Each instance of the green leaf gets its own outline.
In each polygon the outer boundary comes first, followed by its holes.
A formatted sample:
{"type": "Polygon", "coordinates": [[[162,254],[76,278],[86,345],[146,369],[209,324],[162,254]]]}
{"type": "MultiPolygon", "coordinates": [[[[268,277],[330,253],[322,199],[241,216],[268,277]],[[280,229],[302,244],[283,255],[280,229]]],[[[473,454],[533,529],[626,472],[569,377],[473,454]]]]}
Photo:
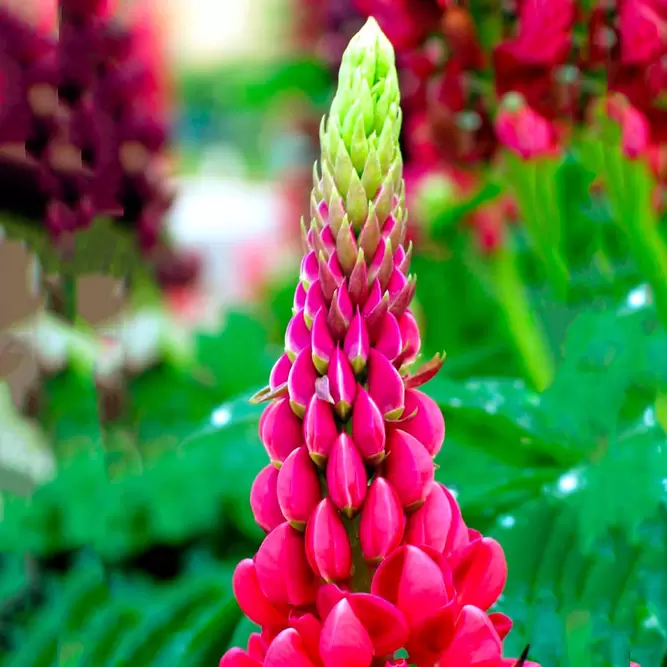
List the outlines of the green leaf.
{"type": "Polygon", "coordinates": [[[667,585],[666,561],[667,516],[663,510],[659,516],[645,521],[642,526],[642,544],[630,545],[622,531],[610,530],[595,542],[595,548],[586,553],[581,550],[577,506],[569,497],[547,496],[524,507],[499,525],[494,535],[503,544],[508,562],[509,580],[498,607],[514,619],[515,625],[506,642],[507,655],[518,654],[528,642],[531,647],[531,656],[544,667],[579,667],[581,652],[589,654],[592,667],[628,663],[628,655],[643,665],[658,665],[667,650],[666,638],[662,630],[667,609],[667,597],[663,596],[667,585]]]}
{"type": "Polygon", "coordinates": [[[196,355],[199,365],[210,373],[217,393],[217,402],[228,400],[233,397],[265,383],[276,357],[267,348],[267,335],[266,328],[259,320],[240,312],[228,312],[224,323],[217,333],[200,333],[197,337],[197,350],[196,355]]]}

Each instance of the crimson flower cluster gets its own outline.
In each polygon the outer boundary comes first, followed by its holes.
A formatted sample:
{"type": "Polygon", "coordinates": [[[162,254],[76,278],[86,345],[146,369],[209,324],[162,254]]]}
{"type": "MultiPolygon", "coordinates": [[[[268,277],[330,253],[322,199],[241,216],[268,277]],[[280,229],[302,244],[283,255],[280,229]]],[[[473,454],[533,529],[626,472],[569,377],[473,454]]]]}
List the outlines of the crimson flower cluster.
{"type": "Polygon", "coordinates": [[[160,157],[167,138],[165,89],[152,10],[146,2],[136,7],[133,21],[127,28],[113,18],[110,2],[63,0],[59,3],[42,3],[51,20],[32,25],[5,8],[0,8],[0,59],[3,75],[0,85],[0,168],[7,181],[18,187],[4,187],[0,208],[29,219],[39,219],[56,240],[89,225],[96,216],[109,216],[132,228],[139,246],[155,264],[158,277],[163,284],[185,284],[194,278],[198,268],[191,258],[174,254],[163,237],[163,220],[173,198],[160,157]]]}
{"type": "Polygon", "coordinates": [[[352,40],[344,54],[331,113],[321,129],[321,173],[315,170],[310,226],[303,225],[305,251],[294,299],[294,314],[285,334],[285,352],[273,368],[269,384],[255,399],[268,401],[258,429],[270,461],[254,481],[250,501],[257,522],[267,533],[255,556],[242,561],[234,572],[233,589],[243,612],[262,629],[251,636],[246,649],[233,648],[224,655],[219,666],[388,667],[445,665],[499,667],[517,663],[501,657],[502,642],[512,621],[502,613],[488,613],[504,588],[508,568],[501,545],[466,525],[454,495],[435,479],[435,458],[443,443],[446,425],[437,404],[418,388],[436,374],[444,361],[439,355],[413,372],[409,371],[420,353],[420,329],[410,308],[416,279],[408,273],[411,249],[403,247],[407,223],[398,136],[400,131],[399,94],[392,47],[372,19],[352,40]]]}
{"type": "MultiPolygon", "coordinates": [[[[448,0],[354,0],[361,14],[375,17],[396,48],[406,113],[405,144],[407,163],[415,175],[440,171],[473,173],[494,157],[500,145],[527,159],[559,153],[572,130],[590,122],[594,102],[610,98],[609,113],[621,123],[626,151],[631,157],[647,156],[659,180],[666,180],[665,135],[667,124],[662,102],[667,85],[665,24],[667,9],[661,0],[597,0],[589,10],[574,0],[513,0],[502,3],[502,12],[489,6],[486,16],[498,37],[492,45],[481,43],[479,27],[473,19],[471,2],[448,0]],[[624,101],[612,99],[618,94],[624,101]]],[[[491,250],[502,241],[502,227],[493,223],[494,217],[504,217],[497,207],[488,207],[479,217],[481,248],[491,250]]]]}

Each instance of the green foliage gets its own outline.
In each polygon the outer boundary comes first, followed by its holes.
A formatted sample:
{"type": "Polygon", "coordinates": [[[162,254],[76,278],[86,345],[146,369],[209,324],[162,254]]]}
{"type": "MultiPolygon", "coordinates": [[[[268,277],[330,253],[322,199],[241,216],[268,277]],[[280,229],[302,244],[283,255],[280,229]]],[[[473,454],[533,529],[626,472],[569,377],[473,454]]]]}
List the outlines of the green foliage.
{"type": "MultiPolygon", "coordinates": [[[[41,582],[44,598],[28,617],[15,624],[11,633],[0,636],[13,644],[13,650],[0,657],[1,667],[50,667],[56,664],[72,667],[126,667],[137,664],[164,667],[178,664],[196,667],[215,663],[236,635],[241,613],[233,598],[230,583],[233,564],[208,561],[203,564],[191,561],[182,578],[169,583],[159,583],[149,578],[106,569],[94,557],[81,559],[67,576],[45,573],[46,580],[41,582]]],[[[10,575],[9,570],[0,576],[0,590],[10,575]]]]}

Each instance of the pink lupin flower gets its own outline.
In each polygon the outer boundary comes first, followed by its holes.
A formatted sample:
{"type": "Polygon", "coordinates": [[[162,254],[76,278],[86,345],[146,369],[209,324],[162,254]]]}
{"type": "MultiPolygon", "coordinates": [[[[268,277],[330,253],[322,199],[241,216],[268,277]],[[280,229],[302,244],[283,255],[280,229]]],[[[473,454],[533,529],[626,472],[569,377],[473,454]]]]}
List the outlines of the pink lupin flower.
{"type": "Polygon", "coordinates": [[[419,354],[421,347],[421,337],[418,324],[412,313],[408,309],[398,320],[401,339],[403,344],[403,348],[400,355],[398,365],[408,365],[414,362],[419,354]]]}
{"type": "Polygon", "coordinates": [[[312,332],[311,336],[312,344],[312,357],[314,365],[318,372],[323,375],[327,372],[330,359],[335,349],[335,344],[327,323],[327,314],[323,308],[315,316],[312,325],[312,332]]]}
{"type": "Polygon", "coordinates": [[[385,316],[378,332],[374,345],[375,349],[386,357],[389,361],[394,362],[399,356],[403,348],[400,328],[397,318],[389,311],[385,316]]]}
{"type": "Polygon", "coordinates": [[[337,347],[334,351],[328,369],[327,375],[329,387],[334,404],[334,408],[337,414],[342,420],[346,420],[350,414],[356,393],[357,387],[355,375],[349,360],[341,348],[337,347]]]}
{"type": "Polygon", "coordinates": [[[319,467],[323,467],[329,455],[332,446],[338,435],[338,430],[335,419],[332,405],[314,394],[307,409],[303,423],[305,443],[311,458],[319,467]]]}
{"type": "Polygon", "coordinates": [[[292,451],[303,444],[302,424],[291,408],[287,397],[267,406],[262,416],[259,426],[261,439],[273,464],[278,468],[292,451]]]}
{"type": "Polygon", "coordinates": [[[273,367],[270,375],[269,386],[272,391],[274,391],[287,383],[290,369],[292,364],[286,352],[278,360],[273,367]]]}
{"type": "Polygon", "coordinates": [[[365,322],[359,310],[357,310],[344,340],[344,351],[348,359],[355,374],[358,375],[365,369],[370,351],[370,344],[368,330],[365,322]]]}
{"type": "Polygon", "coordinates": [[[302,417],[305,413],[306,408],[315,392],[315,383],[318,377],[312,358],[312,352],[310,348],[305,348],[300,352],[290,370],[288,377],[288,386],[290,406],[297,416],[302,417]]]}
{"type": "Polygon", "coordinates": [[[422,392],[414,389],[408,389],[405,394],[405,414],[409,417],[400,423],[401,430],[415,437],[424,447],[432,457],[436,456],[442,446],[445,436],[445,423],[440,408],[434,400],[422,392]]]}
{"type": "Polygon", "coordinates": [[[381,411],[386,420],[395,420],[400,418],[404,411],[405,403],[405,389],[403,379],[389,359],[375,349],[371,349],[369,356],[368,375],[368,382],[369,394],[381,411]]]}
{"type": "Polygon", "coordinates": [[[290,605],[301,606],[313,603],[316,598],[315,578],[307,565],[306,553],[303,533],[292,527],[289,523],[285,522],[273,530],[263,541],[255,557],[255,569],[260,588],[274,605],[290,605]]]}
{"type": "Polygon", "coordinates": [[[307,292],[304,307],[304,319],[307,327],[311,328],[315,316],[321,309],[326,308],[326,300],[323,294],[319,278],[312,283],[307,292]]]}
{"type": "Polygon", "coordinates": [[[352,413],[352,436],[363,458],[370,464],[376,464],[381,462],[385,456],[386,434],[383,415],[379,408],[364,388],[360,386],[357,391],[352,413]]]}
{"type": "Polygon", "coordinates": [[[375,477],[368,490],[367,498],[362,510],[359,528],[359,537],[362,554],[365,560],[373,564],[378,564],[399,545],[403,536],[405,524],[405,519],[401,502],[392,486],[382,477],[375,477]]]}
{"type": "Polygon", "coordinates": [[[292,628],[287,628],[280,633],[271,643],[267,650],[264,662],[264,667],[283,667],[288,664],[291,667],[316,667],[308,656],[303,640],[297,631],[292,628]]]}
{"type": "Polygon", "coordinates": [[[285,336],[285,350],[292,363],[302,351],[310,346],[311,336],[310,331],[306,323],[305,318],[304,311],[300,311],[293,316],[288,325],[285,336]]]}
{"type": "Polygon", "coordinates": [[[288,613],[282,610],[271,602],[262,590],[260,586],[255,564],[252,559],[245,559],[238,564],[233,575],[232,584],[235,596],[244,614],[252,621],[266,628],[284,627],[288,613]]]}
{"type": "Polygon", "coordinates": [[[267,533],[285,521],[278,499],[277,491],[278,469],[272,465],[268,465],[258,474],[251,489],[250,498],[250,504],[256,521],[267,533]]]}
{"type": "Polygon", "coordinates": [[[371,593],[387,600],[396,606],[403,614],[410,628],[417,627],[432,614],[451,602],[455,593],[450,572],[427,551],[411,545],[407,545],[398,548],[381,563],[373,578],[371,589],[371,593]]]}
{"type": "Polygon", "coordinates": [[[306,554],[311,567],[316,574],[327,582],[343,582],[349,579],[352,573],[352,552],[349,539],[344,525],[330,498],[325,498],[319,504],[309,519],[306,529],[306,554]]]}
{"type": "Polygon", "coordinates": [[[307,448],[303,446],[293,451],[285,460],[276,478],[276,497],[281,513],[290,523],[293,527],[299,530],[305,530],[306,524],[312,512],[321,499],[320,481],[315,465],[311,459],[307,448]]]}
{"type": "Polygon", "coordinates": [[[386,462],[386,476],[389,483],[394,487],[401,502],[407,511],[416,509],[424,502],[434,477],[434,469],[432,460],[428,452],[420,442],[410,434],[397,429],[390,434],[388,440],[388,454],[386,462]]]}
{"type": "Polygon", "coordinates": [[[552,155],[560,151],[555,128],[552,123],[529,107],[518,93],[511,93],[506,96],[496,118],[496,131],[498,139],[501,143],[524,159],[529,159],[546,155],[552,155]]]}
{"type": "Polygon", "coordinates": [[[501,545],[493,539],[480,536],[459,552],[454,554],[452,559],[454,566],[454,578],[458,599],[461,604],[469,604],[486,610],[496,602],[505,585],[507,577],[507,565],[501,545]]]}
{"type": "Polygon", "coordinates": [[[234,590],[243,611],[263,628],[259,637],[249,641],[247,650],[232,649],[222,658],[221,667],[269,666],[326,667],[393,667],[447,665],[459,667],[504,667],[499,649],[512,621],[501,614],[485,614],[501,593],[507,569],[500,545],[466,526],[452,493],[434,481],[434,460],[445,436],[444,420],[436,403],[418,389],[439,371],[445,358],[439,355],[409,373],[405,368],[417,359],[421,344],[419,328],[410,308],[417,283],[409,271],[411,250],[404,245],[407,226],[399,147],[398,83],[391,47],[371,20],[346,50],[340,72],[341,83],[329,117],[321,126],[322,170],[315,169],[310,228],[301,224],[306,253],[295,297],[296,312],[286,334],[285,354],[274,367],[269,386],[256,394],[255,402],[272,401],[260,419],[260,434],[273,464],[262,470],[253,488],[252,507],[259,523],[269,532],[253,560],[243,561],[235,575],[234,590]],[[408,659],[396,658],[399,648],[408,652],[408,659]]]}
{"type": "Polygon", "coordinates": [[[327,466],[327,483],[329,495],[334,505],[349,518],[353,517],[362,506],[366,497],[368,480],[363,460],[352,439],[345,433],[341,433],[333,444],[327,466]]]}

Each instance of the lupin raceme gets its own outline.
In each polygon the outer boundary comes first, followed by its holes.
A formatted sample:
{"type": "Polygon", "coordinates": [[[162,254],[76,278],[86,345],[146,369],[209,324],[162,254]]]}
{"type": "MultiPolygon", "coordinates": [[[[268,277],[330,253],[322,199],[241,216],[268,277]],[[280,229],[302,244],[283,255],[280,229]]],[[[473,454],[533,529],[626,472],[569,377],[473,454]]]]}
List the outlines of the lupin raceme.
{"type": "Polygon", "coordinates": [[[404,246],[407,218],[399,141],[401,109],[393,49],[375,22],[371,19],[349,44],[340,67],[339,86],[328,118],[321,123],[321,170],[315,169],[310,224],[302,223],[305,251],[294,299],[294,314],[285,333],[285,351],[272,370],[269,385],[255,396],[254,402],[267,402],[258,427],[270,461],[253,482],[250,501],[254,516],[267,535],[254,558],[239,563],[232,582],[241,609],[263,631],[251,635],[247,649],[232,648],[223,657],[219,666],[382,667],[416,664],[425,667],[439,665],[502,667],[516,663],[501,658],[502,641],[512,623],[504,614],[486,614],[503,590],[507,568],[501,545],[466,526],[453,493],[434,480],[434,459],[445,438],[445,423],[438,405],[418,388],[436,374],[445,359],[441,354],[410,372],[420,352],[420,329],[410,309],[416,282],[408,273],[411,249],[404,246]]]}

